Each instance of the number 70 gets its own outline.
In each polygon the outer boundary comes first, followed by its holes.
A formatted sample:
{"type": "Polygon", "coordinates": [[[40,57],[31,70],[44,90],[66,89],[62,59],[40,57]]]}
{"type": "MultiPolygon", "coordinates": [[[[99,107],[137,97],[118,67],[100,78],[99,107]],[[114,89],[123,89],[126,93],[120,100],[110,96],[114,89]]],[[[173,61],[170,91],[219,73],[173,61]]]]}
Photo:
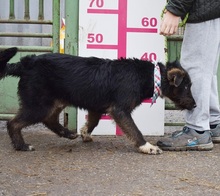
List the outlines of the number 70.
{"type": "Polygon", "coordinates": [[[100,8],[104,6],[104,0],[91,0],[90,5],[89,3],[89,7],[93,7],[93,6],[95,2],[96,7],[99,7],[100,8]]]}

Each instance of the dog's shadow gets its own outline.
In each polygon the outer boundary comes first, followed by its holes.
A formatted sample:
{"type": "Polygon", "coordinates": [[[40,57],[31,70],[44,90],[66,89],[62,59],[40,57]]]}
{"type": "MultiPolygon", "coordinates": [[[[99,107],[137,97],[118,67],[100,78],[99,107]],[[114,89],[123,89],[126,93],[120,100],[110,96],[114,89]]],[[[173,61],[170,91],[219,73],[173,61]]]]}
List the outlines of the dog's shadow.
{"type": "Polygon", "coordinates": [[[133,144],[123,135],[124,136],[98,136],[94,135],[93,137],[93,141],[89,142],[83,142],[80,135],[76,139],[72,140],[64,138],[61,138],[47,130],[48,131],[36,132],[24,132],[24,137],[27,142],[32,144],[34,147],[36,152],[37,151],[49,151],[52,153],[66,153],[64,152],[73,153],[117,153],[115,152],[123,153],[127,153],[134,152],[133,144]]]}

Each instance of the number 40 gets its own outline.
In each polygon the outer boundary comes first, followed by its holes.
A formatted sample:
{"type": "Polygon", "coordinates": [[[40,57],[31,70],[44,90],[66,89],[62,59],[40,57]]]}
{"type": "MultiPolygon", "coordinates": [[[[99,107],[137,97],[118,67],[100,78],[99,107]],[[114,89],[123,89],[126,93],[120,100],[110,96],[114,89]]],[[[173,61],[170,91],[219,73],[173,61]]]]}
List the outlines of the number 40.
{"type": "Polygon", "coordinates": [[[146,52],[142,55],[141,60],[154,61],[158,60],[157,59],[157,57],[156,53],[148,53],[146,52]]]}

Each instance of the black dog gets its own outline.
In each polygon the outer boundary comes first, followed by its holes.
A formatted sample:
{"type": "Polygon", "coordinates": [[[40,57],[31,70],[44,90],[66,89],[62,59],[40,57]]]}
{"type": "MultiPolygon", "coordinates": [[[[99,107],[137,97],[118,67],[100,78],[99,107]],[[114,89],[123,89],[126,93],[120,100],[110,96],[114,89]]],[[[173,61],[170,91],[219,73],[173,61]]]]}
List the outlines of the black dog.
{"type": "MultiPolygon", "coordinates": [[[[50,53],[37,56],[36,55],[26,56],[16,63],[6,63],[17,53],[17,48],[10,48],[0,53],[0,79],[7,76],[11,76],[20,77],[18,88],[18,94],[20,103],[20,107],[16,116],[7,125],[9,135],[15,149],[26,151],[34,150],[32,146],[25,143],[21,133],[22,128],[37,123],[41,122],[59,136],[71,139],[75,139],[77,136],[76,132],[70,131],[59,123],[58,118],[61,111],[67,106],[74,106],[88,110],[88,121],[82,129],[81,134],[83,141],[91,141],[91,133],[98,124],[100,118],[103,113],[108,113],[116,122],[130,140],[132,140],[141,152],[151,154],[160,154],[162,151],[145,140],[132,119],[131,114],[135,107],[141,104],[144,99],[153,97],[154,91],[154,73],[155,65],[148,61],[144,61],[136,59],[123,59],[113,60],[91,57],[87,58],[62,54],[54,54],[50,53]]],[[[191,109],[195,107],[195,102],[190,92],[191,82],[189,76],[184,69],[180,66],[178,62],[168,63],[166,67],[162,64],[158,63],[161,75],[161,86],[159,90],[161,96],[165,96],[169,98],[181,109],[191,109]]]]}

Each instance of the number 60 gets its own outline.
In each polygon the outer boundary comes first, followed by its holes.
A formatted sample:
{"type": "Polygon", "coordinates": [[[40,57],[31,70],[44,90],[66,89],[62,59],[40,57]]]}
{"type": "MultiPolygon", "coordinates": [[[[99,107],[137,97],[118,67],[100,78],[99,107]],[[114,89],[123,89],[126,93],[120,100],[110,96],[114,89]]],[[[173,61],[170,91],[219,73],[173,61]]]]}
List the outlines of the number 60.
{"type": "Polygon", "coordinates": [[[156,27],[157,25],[157,19],[155,18],[149,18],[145,17],[143,18],[142,19],[142,26],[146,27],[150,26],[151,27],[156,27]]]}

